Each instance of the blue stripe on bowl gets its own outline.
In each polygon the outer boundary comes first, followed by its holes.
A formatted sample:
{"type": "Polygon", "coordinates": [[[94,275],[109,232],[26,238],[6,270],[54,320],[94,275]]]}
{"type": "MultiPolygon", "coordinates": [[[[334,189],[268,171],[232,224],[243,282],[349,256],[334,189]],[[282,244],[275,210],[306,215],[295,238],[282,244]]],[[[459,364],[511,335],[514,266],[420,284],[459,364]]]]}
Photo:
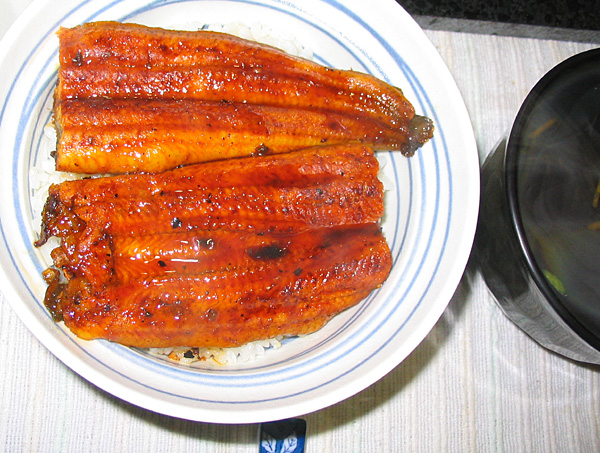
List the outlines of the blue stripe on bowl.
{"type": "MultiPolygon", "coordinates": [[[[422,256],[417,256],[416,249],[403,251],[406,232],[400,238],[396,227],[390,245],[397,261],[400,252],[410,254],[408,262],[418,261],[417,270],[433,261],[435,268],[426,286],[410,314],[387,341],[362,361],[347,369],[340,367],[343,371],[313,387],[301,389],[298,393],[267,398],[253,398],[242,402],[246,404],[255,404],[297,397],[329,385],[345,377],[375,359],[396,338],[420,307],[437,275],[437,269],[440,264],[448,239],[452,209],[448,213],[447,219],[439,219],[439,209],[442,195],[446,196],[452,208],[452,182],[447,145],[442,125],[437,117],[425,89],[391,43],[386,42],[376,31],[345,6],[335,1],[325,1],[370,32],[394,60],[405,76],[418,99],[412,103],[421,108],[421,113],[432,117],[436,125],[436,136],[432,143],[436,176],[425,174],[426,160],[433,157],[419,154],[408,163],[411,186],[418,181],[425,190],[435,183],[435,191],[432,197],[422,201],[418,212],[413,212],[415,195],[412,191],[408,199],[408,222],[424,227],[425,215],[433,207],[434,221],[428,236],[419,238],[419,245],[426,241],[425,251],[422,256]],[[439,234],[443,235],[443,244],[437,256],[431,256],[430,245],[439,234]],[[440,187],[440,175],[442,171],[449,176],[448,186],[440,187]],[[419,179],[412,181],[413,177],[418,175],[419,179]]],[[[376,292],[368,298],[346,322],[330,337],[299,354],[273,365],[245,368],[242,376],[237,377],[235,372],[226,369],[221,372],[200,372],[194,369],[175,367],[147,357],[127,348],[107,343],[106,349],[151,373],[167,374],[171,380],[191,384],[219,388],[229,388],[267,385],[278,380],[280,374],[295,380],[321,371],[310,363],[327,361],[329,369],[335,370],[336,364],[347,360],[349,352],[346,348],[321,350],[329,343],[352,327],[368,309],[378,293],[376,292]],[[313,353],[317,354],[311,362],[291,363],[313,353]],[[275,365],[281,368],[276,371],[272,370],[275,365]]],[[[14,180],[13,193],[15,209],[19,216],[17,221],[22,232],[21,240],[29,246],[31,238],[30,227],[21,214],[27,211],[19,199],[19,193],[22,189],[16,176],[19,163],[18,155],[22,144],[24,131],[33,118],[39,123],[44,114],[35,111],[40,94],[48,95],[49,80],[42,81],[38,79],[28,94],[26,106],[22,114],[12,163],[14,180]]],[[[65,332],[65,337],[80,348],[81,352],[119,376],[147,389],[185,400],[228,405],[233,403],[214,397],[203,399],[187,396],[182,391],[168,392],[146,384],[134,376],[128,375],[92,356],[81,343],[65,332]]],[[[367,50],[359,48],[354,49],[323,27],[316,27],[366,67],[376,68],[377,76],[389,82],[389,78],[371,57],[367,50]]],[[[353,333],[349,340],[353,344],[371,340],[385,323],[370,317],[360,331],[353,333]]],[[[301,15],[299,8],[282,1],[271,4],[237,1],[276,10],[312,26],[317,26],[301,15]]],[[[412,291],[419,274],[413,271],[403,294],[396,297],[389,296],[385,301],[377,301],[392,315],[399,310],[403,299],[412,291]]],[[[185,3],[189,0],[155,1],[120,18],[120,20],[131,20],[141,13],[169,4],[185,3]]],[[[50,26],[36,47],[29,55],[29,60],[59,24],[92,1],[82,3],[65,15],[61,21],[50,26]]],[[[6,112],[6,106],[24,69],[24,64],[20,69],[0,112],[0,123],[6,112]]],[[[101,14],[126,1],[116,0],[90,15],[85,21],[92,21],[101,14]]],[[[18,269],[3,225],[0,221],[4,241],[11,253],[11,258],[18,269]]],[[[402,288],[409,276],[402,275],[394,284],[393,290],[402,288]]],[[[398,164],[396,156],[390,154],[390,160],[394,170],[394,177],[398,178],[398,164]]],[[[31,149],[37,152],[40,140],[32,136],[31,149]]],[[[46,65],[56,58],[56,52],[46,61],[46,65]]],[[[21,274],[22,283],[27,284],[26,278],[21,274]]],[[[400,209],[394,223],[398,225],[400,209]]],[[[42,265],[38,261],[38,267],[41,273],[42,265]]],[[[31,259],[35,262],[36,258],[32,254],[31,259]]]]}

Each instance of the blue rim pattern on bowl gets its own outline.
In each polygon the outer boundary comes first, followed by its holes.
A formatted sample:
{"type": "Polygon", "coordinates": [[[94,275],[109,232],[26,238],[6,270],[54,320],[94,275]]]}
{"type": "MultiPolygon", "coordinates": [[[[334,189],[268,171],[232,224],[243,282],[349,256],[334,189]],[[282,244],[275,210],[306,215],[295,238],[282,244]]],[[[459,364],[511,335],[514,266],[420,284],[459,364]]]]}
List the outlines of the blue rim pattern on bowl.
{"type": "MultiPolygon", "coordinates": [[[[359,305],[356,310],[337,330],[308,349],[278,362],[244,368],[241,375],[236,374],[241,370],[202,370],[175,366],[149,357],[134,350],[105,342],[104,348],[151,373],[155,373],[188,385],[201,385],[216,389],[262,387],[285,379],[293,381],[305,375],[317,372],[324,362],[332,370],[336,363],[346,361],[354,345],[369,341],[388,319],[400,309],[408,292],[417,300],[394,333],[368,355],[350,367],[341,366],[338,373],[312,387],[302,388],[297,392],[254,399],[235,403],[252,404],[298,397],[340,380],[368,362],[374,360],[399,335],[425,299],[435,278],[448,241],[452,219],[453,185],[450,160],[443,125],[437,116],[427,92],[392,44],[388,42],[371,27],[339,2],[330,0],[324,2],[369,31],[400,68],[415,95],[412,100],[418,112],[431,117],[436,125],[436,137],[431,141],[432,153],[426,157],[419,152],[406,164],[406,159],[389,153],[388,157],[393,169],[396,186],[400,186],[398,165],[408,165],[408,174],[411,181],[428,190],[419,195],[430,198],[417,199],[417,194],[411,189],[406,206],[399,206],[393,223],[396,227],[388,239],[396,265],[401,256],[407,263],[404,267],[414,266],[415,271],[408,275],[400,275],[396,281],[387,283],[359,305]],[[383,319],[371,315],[359,331],[351,332],[344,347],[329,349],[324,347],[352,328],[356,320],[370,308],[377,294],[386,289],[387,299],[378,302],[388,315],[383,319]],[[411,250],[404,250],[407,232],[399,222],[401,209],[406,217],[405,224],[414,223],[419,231],[427,232],[411,250]],[[420,282],[420,294],[416,295],[414,286],[426,261],[434,264],[428,281],[420,282]],[[425,159],[432,159],[435,173],[427,174],[425,159]],[[430,249],[434,239],[442,243],[434,250],[430,249]],[[307,354],[317,354],[309,361],[302,360],[307,354]],[[439,208],[442,204],[450,207],[445,213],[439,208]],[[430,209],[433,213],[433,218],[428,218],[430,209]],[[273,369],[275,365],[280,367],[277,371],[273,369]]],[[[55,72],[43,81],[40,74],[30,89],[20,121],[13,156],[13,201],[21,233],[21,241],[30,247],[30,257],[40,273],[44,267],[29,244],[33,241],[31,229],[23,214],[28,210],[28,199],[23,200],[17,175],[22,164],[19,159],[27,129],[33,123],[38,131],[50,118],[51,113],[42,109],[36,112],[36,100],[43,99],[43,105],[48,104],[56,76],[55,72]]],[[[265,8],[277,9],[280,13],[290,15],[327,34],[364,66],[374,68],[375,75],[389,82],[389,77],[371,58],[367,49],[347,46],[340,38],[305,18],[300,8],[283,1],[252,2],[240,0],[236,3],[251,4],[265,8]]],[[[141,387],[176,398],[193,400],[197,402],[230,405],[233,401],[212,397],[202,398],[186,395],[184,390],[169,391],[133,377],[94,356],[77,340],[65,331],[64,337],[100,366],[141,387]]],[[[188,0],[154,1],[115,20],[134,20],[140,13],[168,5],[191,2],[188,0]]],[[[48,37],[52,35],[59,25],[76,11],[93,2],[88,0],[69,11],[62,20],[48,27],[42,38],[26,60],[28,61],[48,37]]],[[[36,160],[39,149],[39,134],[33,134],[28,145],[32,151],[27,168],[36,160]]],[[[4,227],[4,221],[0,218],[0,232],[14,264],[18,268],[11,244],[4,227]]],[[[116,0],[89,16],[85,21],[92,21],[116,5],[127,3],[127,0],[116,0]]],[[[0,111],[0,123],[6,113],[6,108],[18,80],[17,76],[0,111]]],[[[41,66],[48,67],[54,64],[57,54],[56,49],[41,66]]],[[[31,298],[36,299],[41,310],[46,310],[37,295],[30,289],[31,298]]],[[[19,273],[25,287],[28,283],[26,277],[19,273]]],[[[26,63],[22,64],[18,74],[24,73],[26,63]]],[[[25,185],[29,189],[28,177],[24,177],[25,185]]],[[[323,57],[317,54],[315,59],[323,61],[323,57]]]]}

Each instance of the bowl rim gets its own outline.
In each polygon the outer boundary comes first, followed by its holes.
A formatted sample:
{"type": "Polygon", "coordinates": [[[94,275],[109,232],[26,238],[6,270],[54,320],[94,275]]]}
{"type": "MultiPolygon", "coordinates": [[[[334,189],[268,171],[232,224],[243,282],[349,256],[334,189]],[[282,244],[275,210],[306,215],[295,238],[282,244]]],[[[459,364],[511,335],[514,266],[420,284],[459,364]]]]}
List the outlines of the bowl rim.
{"type": "MultiPolygon", "coordinates": [[[[473,131],[464,102],[449,71],[418,25],[400,7],[398,15],[388,15],[390,22],[379,21],[381,10],[357,5],[351,7],[340,5],[334,0],[317,2],[312,6],[320,8],[306,17],[306,5],[294,0],[240,0],[235,4],[274,4],[280,11],[292,8],[303,15],[302,23],[311,26],[324,24],[324,30],[339,29],[324,36],[349,37],[345,48],[359,48],[369,63],[380,53],[387,55],[391,52],[399,81],[408,80],[407,92],[414,93],[422,112],[433,112],[438,132],[433,153],[420,153],[417,160],[407,161],[400,180],[405,188],[417,177],[421,187],[427,180],[427,200],[433,206],[430,212],[424,202],[419,203],[420,225],[434,225],[439,235],[423,235],[424,229],[415,228],[414,238],[427,238],[419,243],[423,245],[399,263],[415,272],[400,274],[403,286],[388,287],[387,292],[395,301],[388,312],[374,311],[372,330],[357,329],[360,335],[369,332],[384,334],[387,327],[391,332],[384,341],[374,344],[380,336],[372,335],[367,341],[345,342],[343,346],[353,360],[344,362],[339,353],[333,361],[331,351],[340,352],[342,348],[330,348],[318,363],[316,376],[325,375],[324,383],[311,384],[310,394],[289,378],[290,374],[277,373],[260,389],[256,370],[219,374],[210,370],[199,378],[188,372],[184,377],[196,384],[191,392],[187,384],[168,387],[181,367],[168,367],[168,373],[160,373],[145,365],[157,361],[140,359],[138,354],[131,353],[136,361],[122,361],[121,347],[105,342],[84,345],[67,334],[62,337],[63,328],[51,322],[46,310],[38,310],[39,301],[30,297],[29,277],[41,283],[37,255],[27,261],[33,271],[10,279],[20,260],[9,261],[10,252],[1,264],[0,281],[3,277],[10,292],[6,298],[26,325],[48,349],[70,368],[101,389],[124,400],[153,411],[191,420],[229,423],[249,423],[279,417],[305,413],[329,406],[356,394],[386,374],[416,348],[445,310],[464,273],[472,247],[476,228],[480,194],[480,165],[473,131]],[[358,356],[360,344],[377,352],[371,362],[358,356]],[[252,401],[241,399],[233,401],[231,388],[246,393],[251,389],[252,401]],[[388,43],[378,51],[371,51],[370,39],[383,40],[388,43]],[[364,26],[358,28],[359,34],[343,32],[347,29],[355,30],[354,17],[364,26]],[[437,255],[422,252],[434,247],[445,252],[437,255]],[[409,289],[418,285],[422,295],[416,298],[409,289]],[[436,274],[439,278],[424,280],[428,272],[436,274]],[[402,41],[402,54],[393,44],[402,41]],[[422,259],[426,255],[436,258],[429,261],[422,259]],[[343,15],[341,20],[333,21],[337,14],[343,15]],[[243,379],[252,380],[250,385],[244,385],[243,379]],[[374,33],[375,38],[359,39],[374,33]],[[399,20],[406,26],[398,27],[399,20]]],[[[20,55],[34,55],[24,61],[42,65],[48,61],[47,53],[56,51],[50,44],[38,51],[39,35],[53,36],[47,27],[55,23],[53,17],[66,18],[62,23],[67,26],[88,17],[138,21],[143,14],[145,24],[176,27],[180,22],[189,26],[190,6],[195,5],[213,15],[199,15],[202,21],[214,21],[213,16],[227,18],[223,23],[236,22],[238,16],[244,15],[243,23],[252,23],[251,9],[237,8],[232,18],[229,10],[214,8],[224,2],[213,2],[208,9],[203,1],[146,2],[142,5],[138,0],[70,0],[60,3],[60,8],[52,2],[40,0],[11,30],[9,47],[0,46],[0,60],[11,57],[17,48],[20,55]],[[171,8],[181,3],[185,8],[174,8],[178,14],[163,22],[165,15],[161,7],[171,8]],[[32,20],[36,26],[36,33],[30,33],[32,20]],[[28,43],[34,50],[21,48],[28,43]],[[21,34],[29,38],[21,41],[21,34]]],[[[14,196],[5,198],[9,213],[16,212],[9,220],[28,218],[28,207],[19,188],[26,177],[32,146],[20,134],[18,139],[20,147],[16,149],[10,142],[16,164],[4,166],[9,176],[3,182],[14,196]]],[[[39,76],[37,84],[14,83],[26,95],[32,92],[30,99],[39,99],[33,95],[45,89],[46,78],[39,76]]],[[[27,250],[31,250],[29,236],[17,231],[23,241],[10,241],[9,234],[2,243],[11,253],[13,244],[27,243],[27,250]]],[[[28,127],[30,111],[38,111],[31,107],[25,113],[8,117],[28,127]]],[[[301,356],[296,368],[299,381],[310,373],[301,356]]],[[[388,66],[379,62],[364,66],[385,75],[388,66]]],[[[13,71],[20,71],[26,65],[18,58],[11,58],[13,71]]],[[[425,191],[411,189],[414,193],[413,209],[425,191]]],[[[397,247],[401,248],[405,243],[403,230],[398,233],[397,247]]],[[[23,69],[20,73],[34,77],[38,74],[23,69]]],[[[5,71],[5,76],[12,85],[12,73],[5,71]]],[[[277,22],[258,21],[276,28],[277,22]]],[[[394,9],[399,6],[390,0],[384,0],[394,9]]],[[[408,212],[409,199],[400,205],[408,212]]],[[[321,38],[318,44],[326,48],[327,40],[321,38]]],[[[17,228],[19,222],[14,221],[6,226],[17,228]]],[[[29,101],[28,107],[38,105],[29,101]]],[[[19,98],[13,93],[10,100],[19,98]]],[[[394,170],[390,162],[386,168],[394,170]]],[[[308,28],[302,25],[297,30],[308,28]]]]}
{"type": "Polygon", "coordinates": [[[552,308],[576,335],[600,352],[600,335],[596,334],[588,327],[581,323],[555,291],[539,266],[526,235],[524,226],[521,218],[517,186],[517,176],[519,148],[519,139],[527,119],[543,93],[555,84],[564,74],[574,70],[583,64],[587,64],[591,61],[597,63],[600,67],[600,47],[582,52],[568,58],[555,66],[541,78],[531,90],[522,104],[516,116],[508,137],[504,159],[504,180],[510,221],[516,235],[521,250],[524,256],[527,269],[533,281],[552,308]]]}

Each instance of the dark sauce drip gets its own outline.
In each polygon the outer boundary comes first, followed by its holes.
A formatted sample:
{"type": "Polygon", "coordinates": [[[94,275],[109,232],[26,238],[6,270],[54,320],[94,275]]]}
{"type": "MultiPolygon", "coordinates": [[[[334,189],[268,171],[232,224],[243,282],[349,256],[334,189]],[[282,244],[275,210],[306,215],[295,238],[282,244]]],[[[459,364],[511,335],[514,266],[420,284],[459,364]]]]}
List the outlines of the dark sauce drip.
{"type": "Polygon", "coordinates": [[[285,256],[288,252],[287,248],[281,246],[277,244],[270,244],[264,246],[252,248],[247,249],[247,253],[252,259],[259,260],[272,260],[281,258],[285,256]]]}

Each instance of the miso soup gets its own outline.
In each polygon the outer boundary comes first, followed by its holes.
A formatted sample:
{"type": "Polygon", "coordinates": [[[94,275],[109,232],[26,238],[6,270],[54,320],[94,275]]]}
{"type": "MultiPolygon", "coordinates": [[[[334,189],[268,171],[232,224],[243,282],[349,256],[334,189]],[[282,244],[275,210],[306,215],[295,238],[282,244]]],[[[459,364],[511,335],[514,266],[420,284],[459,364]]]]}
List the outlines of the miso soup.
{"type": "Polygon", "coordinates": [[[537,92],[539,96],[528,115],[524,115],[517,134],[511,135],[511,139],[517,137],[518,152],[515,163],[516,201],[529,247],[539,271],[555,295],[556,309],[579,330],[585,330],[585,335],[600,338],[600,70],[597,65],[579,66],[568,77],[562,76],[537,92]]]}

